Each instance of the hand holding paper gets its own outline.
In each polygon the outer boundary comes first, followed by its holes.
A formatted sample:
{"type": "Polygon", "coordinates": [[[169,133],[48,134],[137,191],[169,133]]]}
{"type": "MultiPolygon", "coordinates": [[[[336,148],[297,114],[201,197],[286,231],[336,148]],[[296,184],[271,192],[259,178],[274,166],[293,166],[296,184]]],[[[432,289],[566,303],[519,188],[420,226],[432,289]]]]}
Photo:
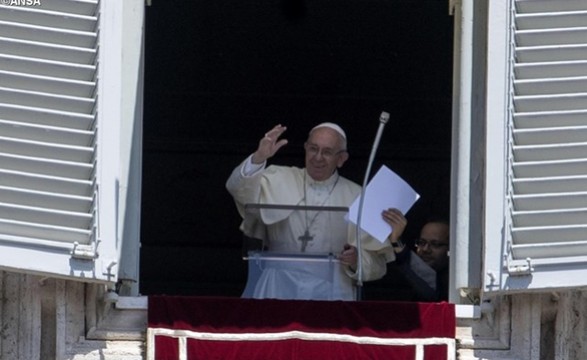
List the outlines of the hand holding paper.
{"type": "MultiPolygon", "coordinates": [[[[383,243],[391,231],[390,226],[381,218],[381,213],[384,209],[395,208],[406,214],[420,196],[413,188],[390,169],[384,165],[379,170],[366,187],[360,226],[362,229],[378,240],[383,243]]],[[[352,223],[357,224],[360,199],[360,195],[350,207],[348,217],[352,223]]]]}

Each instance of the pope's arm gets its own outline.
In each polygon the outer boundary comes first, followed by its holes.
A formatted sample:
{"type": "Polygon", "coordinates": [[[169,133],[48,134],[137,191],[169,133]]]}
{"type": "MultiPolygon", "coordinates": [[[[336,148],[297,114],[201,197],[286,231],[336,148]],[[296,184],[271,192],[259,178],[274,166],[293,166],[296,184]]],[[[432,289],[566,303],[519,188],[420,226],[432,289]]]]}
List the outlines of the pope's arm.
{"type": "Polygon", "coordinates": [[[260,183],[264,168],[265,168],[265,163],[259,164],[253,164],[251,161],[251,156],[250,156],[235,168],[232,172],[226,183],[226,187],[228,191],[232,196],[237,204],[237,208],[242,217],[244,214],[244,204],[257,203],[259,198],[260,190],[260,183]]]}

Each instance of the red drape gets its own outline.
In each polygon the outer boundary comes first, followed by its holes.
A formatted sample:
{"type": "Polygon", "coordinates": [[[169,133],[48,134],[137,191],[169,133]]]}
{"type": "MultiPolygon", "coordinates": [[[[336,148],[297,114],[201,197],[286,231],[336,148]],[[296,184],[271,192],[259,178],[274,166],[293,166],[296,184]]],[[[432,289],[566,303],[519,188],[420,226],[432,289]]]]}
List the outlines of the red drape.
{"type": "MultiPolygon", "coordinates": [[[[385,343],[388,339],[455,338],[455,320],[454,305],[446,303],[423,303],[368,301],[349,302],[337,301],[263,300],[231,298],[168,296],[149,296],[148,319],[150,329],[166,329],[185,330],[198,336],[187,340],[188,359],[321,359],[414,359],[415,346],[408,345],[398,346],[385,343]]],[[[158,334],[155,338],[155,360],[178,360],[178,338],[158,334]]],[[[447,345],[425,345],[424,360],[446,359],[447,345]]]]}

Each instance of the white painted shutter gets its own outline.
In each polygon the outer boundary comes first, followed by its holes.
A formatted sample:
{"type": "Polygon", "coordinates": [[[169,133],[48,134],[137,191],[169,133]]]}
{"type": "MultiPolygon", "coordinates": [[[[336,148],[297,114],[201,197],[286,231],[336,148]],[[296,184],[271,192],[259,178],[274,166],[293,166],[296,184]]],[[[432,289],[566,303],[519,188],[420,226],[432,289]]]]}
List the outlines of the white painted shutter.
{"type": "Polygon", "coordinates": [[[494,11],[504,10],[504,29],[495,28],[500,21],[490,19],[489,36],[503,33],[504,57],[496,56],[500,51],[491,51],[502,45],[498,35],[491,41],[488,62],[490,86],[492,69],[505,69],[506,79],[500,94],[500,86],[489,87],[489,104],[487,148],[488,166],[487,185],[488,220],[486,226],[485,291],[519,291],[561,288],[587,285],[587,0],[538,1],[537,0],[507,1],[503,8],[494,11]],[[491,105],[501,101],[505,104],[502,123],[498,118],[501,113],[491,105]],[[501,224],[496,220],[500,213],[505,215],[501,224]],[[505,58],[506,65],[491,64],[503,62],[505,58]],[[496,119],[492,124],[491,112],[496,119]],[[502,197],[503,201],[491,198],[502,197]]]}
{"type": "Polygon", "coordinates": [[[98,95],[102,93],[101,72],[106,67],[100,61],[121,61],[115,57],[107,58],[100,54],[105,32],[99,30],[105,25],[100,17],[102,5],[96,0],[41,0],[40,4],[24,6],[0,5],[0,266],[5,269],[69,277],[79,277],[91,281],[99,280],[116,281],[116,266],[119,260],[116,237],[116,194],[114,185],[119,165],[118,159],[104,159],[102,148],[110,146],[118,149],[115,126],[106,125],[98,110],[115,104],[106,104],[98,95]]]}

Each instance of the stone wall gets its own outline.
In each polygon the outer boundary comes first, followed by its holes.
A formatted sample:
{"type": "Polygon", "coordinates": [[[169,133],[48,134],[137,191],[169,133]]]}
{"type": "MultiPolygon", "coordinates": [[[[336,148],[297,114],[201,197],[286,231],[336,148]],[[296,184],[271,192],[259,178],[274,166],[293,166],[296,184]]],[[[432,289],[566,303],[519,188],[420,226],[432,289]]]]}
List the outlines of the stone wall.
{"type": "Polygon", "coordinates": [[[50,359],[103,360],[115,359],[134,360],[143,359],[146,322],[146,301],[142,300],[127,301],[107,292],[104,285],[79,282],[1,271],[0,276],[0,290],[2,295],[0,305],[0,358],[7,360],[46,360],[50,359]]]}
{"type": "Polygon", "coordinates": [[[481,305],[481,314],[479,318],[457,319],[458,360],[481,359],[499,360],[504,359],[574,360],[587,359],[587,349],[585,345],[587,338],[587,292],[578,290],[560,292],[527,294],[517,294],[494,298],[481,305]]]}
{"type": "MultiPolygon", "coordinates": [[[[0,271],[0,359],[11,360],[37,360],[57,359],[80,360],[142,360],[145,356],[145,334],[147,318],[146,297],[119,297],[106,289],[104,285],[87,283],[0,271]]],[[[461,317],[457,319],[457,354],[459,360],[487,359],[496,360],[515,359],[564,360],[587,359],[587,291],[575,290],[561,292],[505,295],[483,302],[479,316],[461,317]]]]}

